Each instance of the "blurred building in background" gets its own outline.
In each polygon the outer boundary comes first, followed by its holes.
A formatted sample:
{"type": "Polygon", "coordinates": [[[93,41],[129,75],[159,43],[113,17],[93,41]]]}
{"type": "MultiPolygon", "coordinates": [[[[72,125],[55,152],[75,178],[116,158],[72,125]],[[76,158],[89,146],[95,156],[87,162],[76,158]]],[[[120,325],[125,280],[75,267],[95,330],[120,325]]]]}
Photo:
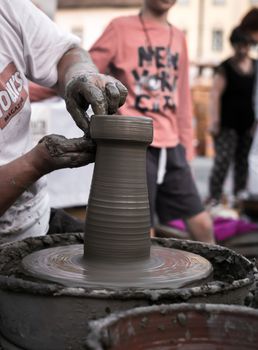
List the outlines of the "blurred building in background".
{"type": "Polygon", "coordinates": [[[231,31],[234,26],[238,25],[240,20],[247,11],[252,7],[258,5],[258,0],[178,0],[177,4],[171,12],[171,21],[174,23],[185,32],[187,37],[191,62],[206,63],[212,64],[220,62],[221,60],[230,55],[231,49],[228,39],[231,31]]]}
{"type": "Polygon", "coordinates": [[[37,6],[52,19],[54,19],[54,18],[56,11],[58,3],[58,0],[32,0],[33,3],[37,6]]]}
{"type": "MultiPolygon", "coordinates": [[[[192,62],[207,64],[212,64],[217,63],[230,54],[230,46],[228,42],[228,38],[232,28],[238,24],[241,17],[253,6],[258,6],[258,0],[177,0],[177,4],[172,8],[170,16],[171,21],[185,32],[188,42],[190,58],[192,62]]],[[[138,13],[142,0],[58,0],[58,10],[56,18],[57,23],[63,27],[79,35],[82,39],[82,44],[86,49],[91,45],[100,34],[109,21],[113,18],[117,16],[138,13]]],[[[55,2],[55,0],[35,0],[44,3],[51,2],[55,2]]]]}
{"type": "Polygon", "coordinates": [[[91,46],[100,35],[110,20],[118,16],[133,14],[138,12],[142,0],[59,0],[58,5],[58,10],[56,18],[56,22],[62,27],[67,30],[67,29],[80,37],[82,41],[82,46],[87,49],[91,46]]]}

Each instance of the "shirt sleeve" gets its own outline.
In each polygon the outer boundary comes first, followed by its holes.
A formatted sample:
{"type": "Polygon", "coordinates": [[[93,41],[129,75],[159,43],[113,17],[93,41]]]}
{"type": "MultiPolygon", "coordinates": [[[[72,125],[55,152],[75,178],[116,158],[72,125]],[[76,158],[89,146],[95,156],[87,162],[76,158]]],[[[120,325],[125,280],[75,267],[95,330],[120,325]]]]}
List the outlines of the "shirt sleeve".
{"type": "Polygon", "coordinates": [[[102,35],[100,37],[94,44],[89,51],[93,61],[101,73],[105,73],[108,71],[109,65],[112,63],[110,62],[114,63],[116,57],[117,43],[117,37],[113,22],[111,22],[104,31],[102,35]]]}
{"type": "Polygon", "coordinates": [[[16,7],[17,18],[20,28],[22,37],[24,52],[23,52],[26,70],[25,75],[26,73],[27,78],[35,82],[44,86],[50,87],[56,84],[58,78],[57,69],[57,64],[65,52],[74,47],[78,46],[80,42],[80,39],[73,35],[63,31],[41,11],[28,0],[11,0],[12,6],[16,7]]]}
{"type": "Polygon", "coordinates": [[[185,39],[183,36],[183,46],[181,54],[179,60],[179,69],[178,92],[178,101],[177,114],[178,126],[179,140],[181,144],[185,147],[187,159],[189,160],[193,159],[194,155],[193,140],[193,124],[192,103],[190,91],[189,80],[189,65],[187,48],[185,39]]]}

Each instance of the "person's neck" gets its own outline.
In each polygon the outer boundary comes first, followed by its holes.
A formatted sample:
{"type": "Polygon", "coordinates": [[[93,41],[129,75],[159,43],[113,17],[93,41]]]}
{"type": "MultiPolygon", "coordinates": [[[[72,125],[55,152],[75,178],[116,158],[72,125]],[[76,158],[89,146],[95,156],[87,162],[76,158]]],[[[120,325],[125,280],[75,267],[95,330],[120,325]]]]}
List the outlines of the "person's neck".
{"type": "Polygon", "coordinates": [[[234,66],[244,74],[249,74],[253,71],[253,67],[251,58],[248,56],[244,56],[243,58],[234,56],[232,59],[234,60],[232,62],[233,66],[234,66]]]}
{"type": "Polygon", "coordinates": [[[240,64],[245,62],[249,62],[251,60],[249,56],[248,55],[246,56],[241,56],[235,55],[232,57],[234,62],[240,64]]]}
{"type": "Polygon", "coordinates": [[[168,11],[161,13],[153,12],[152,10],[143,7],[140,13],[142,14],[143,19],[154,21],[161,24],[167,24],[168,20],[167,22],[168,11]]]}

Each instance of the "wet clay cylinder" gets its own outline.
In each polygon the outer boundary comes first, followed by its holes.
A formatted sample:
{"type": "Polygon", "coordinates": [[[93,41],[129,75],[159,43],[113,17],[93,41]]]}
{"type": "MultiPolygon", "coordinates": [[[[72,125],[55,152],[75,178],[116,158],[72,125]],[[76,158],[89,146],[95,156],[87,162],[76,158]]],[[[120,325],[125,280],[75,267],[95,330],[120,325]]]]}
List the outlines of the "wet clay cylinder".
{"type": "Polygon", "coordinates": [[[85,229],[85,237],[84,256],[85,260],[130,262],[150,258],[150,240],[149,236],[150,222],[149,204],[146,180],[146,148],[152,141],[152,119],[144,117],[130,117],[114,115],[110,116],[99,116],[92,116],[90,131],[92,139],[97,143],[97,150],[95,166],[87,212],[87,217],[85,229]]]}
{"type": "Polygon", "coordinates": [[[61,246],[37,251],[25,257],[22,262],[24,271],[35,278],[40,278],[44,280],[58,282],[71,287],[140,288],[177,288],[210,280],[212,273],[212,266],[209,261],[195,254],[179,250],[150,246],[150,217],[146,173],[146,150],[148,145],[152,140],[152,119],[144,117],[104,116],[92,116],[90,129],[91,137],[97,144],[97,152],[85,228],[84,245],[61,246]]]}
{"type": "Polygon", "coordinates": [[[98,321],[94,321],[90,323],[91,331],[86,342],[86,350],[140,350],[144,349],[153,350],[167,349],[165,350],[177,350],[181,349],[190,350],[252,350],[257,349],[258,339],[258,311],[250,308],[237,306],[202,304],[179,304],[175,305],[166,305],[147,307],[142,307],[112,315],[98,321]]]}

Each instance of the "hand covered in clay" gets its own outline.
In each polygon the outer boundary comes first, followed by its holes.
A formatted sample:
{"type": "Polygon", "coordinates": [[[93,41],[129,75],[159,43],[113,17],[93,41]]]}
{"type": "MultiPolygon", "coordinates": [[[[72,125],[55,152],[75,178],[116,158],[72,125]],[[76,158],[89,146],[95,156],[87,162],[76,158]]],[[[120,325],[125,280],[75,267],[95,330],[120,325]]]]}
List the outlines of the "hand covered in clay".
{"type": "Polygon", "coordinates": [[[76,76],[67,83],[65,91],[65,99],[67,110],[72,116],[78,127],[84,131],[86,135],[89,131],[89,120],[86,111],[91,104],[94,113],[99,115],[112,114],[116,113],[117,109],[124,104],[127,94],[127,90],[121,82],[110,76],[97,73],[90,73],[88,74],[76,76]]]}
{"type": "Polygon", "coordinates": [[[44,174],[48,173],[55,170],[63,168],[70,168],[79,167],[94,162],[95,158],[95,154],[96,148],[93,142],[85,137],[69,139],[63,136],[59,135],[52,134],[44,137],[40,140],[38,145],[35,147],[38,147],[40,152],[39,156],[42,161],[40,167],[40,171],[44,174]]]}

